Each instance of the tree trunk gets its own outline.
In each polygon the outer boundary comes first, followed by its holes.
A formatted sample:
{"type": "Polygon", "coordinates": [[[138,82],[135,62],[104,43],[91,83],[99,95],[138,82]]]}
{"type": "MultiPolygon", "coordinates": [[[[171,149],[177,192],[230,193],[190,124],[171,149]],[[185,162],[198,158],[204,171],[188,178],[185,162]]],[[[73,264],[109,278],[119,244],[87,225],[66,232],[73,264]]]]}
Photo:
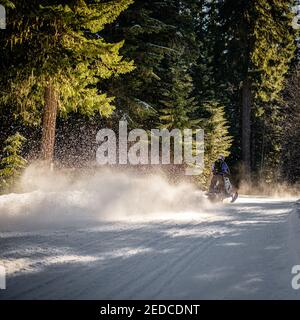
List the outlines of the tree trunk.
{"type": "Polygon", "coordinates": [[[243,83],[242,92],[242,156],[243,164],[244,178],[250,178],[251,162],[251,106],[252,102],[251,95],[251,84],[249,79],[245,79],[243,83]]]}
{"type": "Polygon", "coordinates": [[[41,147],[41,160],[46,161],[50,165],[53,160],[54,148],[55,138],[56,122],[58,103],[57,98],[57,94],[51,83],[45,87],[45,92],[44,96],[45,106],[43,118],[42,138],[41,147]]]}

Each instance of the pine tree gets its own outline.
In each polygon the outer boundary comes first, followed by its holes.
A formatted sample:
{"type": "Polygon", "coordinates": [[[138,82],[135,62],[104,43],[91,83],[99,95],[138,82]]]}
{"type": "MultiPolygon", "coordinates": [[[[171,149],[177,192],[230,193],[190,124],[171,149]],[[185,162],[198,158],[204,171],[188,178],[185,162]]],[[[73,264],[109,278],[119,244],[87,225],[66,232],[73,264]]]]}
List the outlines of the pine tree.
{"type": "Polygon", "coordinates": [[[193,89],[193,84],[191,76],[188,75],[184,67],[175,64],[169,69],[170,73],[165,77],[164,81],[167,86],[161,90],[162,101],[161,99],[158,110],[159,114],[159,122],[158,126],[161,128],[165,128],[169,130],[176,128],[181,130],[186,129],[192,129],[198,127],[200,120],[195,118],[195,113],[198,107],[194,97],[191,96],[193,89]]]}
{"type": "Polygon", "coordinates": [[[262,0],[248,1],[238,0],[215,0],[215,7],[217,27],[215,29],[215,49],[216,54],[215,61],[216,76],[219,82],[225,83],[233,104],[240,100],[240,110],[237,114],[237,119],[241,119],[239,127],[241,137],[242,157],[246,174],[249,175],[251,166],[251,158],[256,157],[251,154],[251,130],[253,117],[262,115],[267,104],[277,98],[280,91],[283,87],[284,77],[288,70],[290,62],[295,53],[295,31],[292,27],[291,23],[293,19],[291,8],[293,1],[272,0],[267,2],[262,0]]]}
{"type": "MultiPolygon", "coordinates": [[[[174,129],[179,129],[183,135],[184,129],[200,129],[200,119],[197,118],[197,109],[199,108],[195,99],[192,95],[193,85],[192,77],[187,72],[186,67],[181,65],[180,60],[175,63],[172,63],[168,69],[169,73],[165,75],[162,79],[164,86],[160,91],[161,99],[158,104],[158,120],[157,127],[171,131],[174,129]]],[[[194,150],[196,146],[194,141],[192,141],[192,146],[194,150]]],[[[173,141],[171,141],[172,151],[174,146],[173,141]]],[[[183,143],[182,144],[182,148],[187,146],[183,143]]]]}
{"type": "Polygon", "coordinates": [[[105,25],[113,22],[133,1],[129,0],[99,1],[92,2],[83,0],[73,1],[67,4],[63,1],[33,1],[29,2],[25,1],[14,1],[15,9],[9,12],[9,19],[5,37],[5,54],[10,57],[1,78],[1,85],[4,89],[1,93],[0,100],[5,103],[19,106],[19,110],[25,120],[33,122],[40,122],[43,114],[43,133],[41,147],[41,158],[48,161],[52,161],[55,135],[55,126],[57,113],[64,116],[74,110],[90,116],[98,112],[103,116],[109,116],[114,109],[113,98],[97,89],[98,79],[104,79],[133,70],[133,63],[126,61],[118,54],[124,42],[108,43],[102,38],[101,33],[105,25]]]}
{"type": "Polygon", "coordinates": [[[277,169],[282,175],[283,179],[293,184],[300,183],[300,108],[299,104],[300,96],[300,67],[298,63],[286,82],[285,89],[282,94],[281,113],[281,121],[278,123],[281,127],[280,143],[281,149],[279,167],[277,169]]]}
{"type": "MultiPolygon", "coordinates": [[[[220,90],[213,91],[212,60],[211,38],[207,34],[207,14],[206,10],[209,2],[205,0],[194,1],[186,0],[182,1],[174,0],[166,1],[138,1],[127,11],[123,13],[115,28],[116,33],[120,31],[126,42],[123,50],[126,55],[135,60],[137,68],[132,74],[121,76],[113,88],[120,104],[119,110],[123,107],[124,113],[128,114],[131,121],[148,129],[155,127],[174,129],[194,128],[212,120],[213,112],[205,112],[208,103],[213,107],[217,107],[216,113],[220,112],[215,99],[216,95],[220,90]]],[[[212,134],[218,128],[213,126],[204,126],[212,134]]]]}
{"type": "Polygon", "coordinates": [[[108,31],[108,36],[113,38],[115,42],[123,38],[125,39],[125,45],[122,49],[122,54],[127,57],[135,61],[136,68],[133,72],[114,79],[108,83],[107,87],[110,93],[116,97],[117,110],[114,114],[115,118],[115,122],[124,117],[128,120],[130,127],[145,127],[155,112],[154,106],[155,100],[153,92],[153,84],[161,79],[157,74],[159,64],[169,50],[166,46],[162,46],[160,40],[161,35],[168,31],[168,27],[164,22],[154,18],[153,12],[155,8],[152,1],[142,0],[136,0],[130,8],[121,14],[120,18],[117,23],[114,23],[108,31]]]}
{"type": "Polygon", "coordinates": [[[230,154],[230,150],[232,142],[232,138],[229,134],[229,125],[227,119],[226,121],[224,107],[216,103],[205,104],[203,107],[203,118],[201,122],[201,126],[204,130],[205,134],[205,155],[204,159],[205,165],[204,171],[199,180],[203,186],[207,186],[211,172],[212,165],[217,159],[219,155],[223,155],[226,157],[230,154]]]}
{"type": "Polygon", "coordinates": [[[168,60],[174,60],[173,63],[177,63],[173,58],[177,55],[181,55],[182,61],[185,61],[186,65],[191,65],[196,58],[198,47],[193,30],[194,26],[191,22],[191,15],[189,12],[189,1],[169,0],[164,1],[136,0],[134,4],[126,11],[123,13],[117,23],[112,26],[109,35],[112,35],[116,41],[120,38],[125,38],[125,45],[121,51],[124,55],[135,61],[136,69],[131,73],[120,77],[111,84],[109,84],[109,89],[117,98],[116,102],[118,106],[117,111],[115,115],[117,119],[125,115],[129,118],[130,126],[137,127],[143,126],[148,129],[152,128],[158,121],[159,102],[162,98],[161,93],[163,88],[168,85],[165,82],[164,76],[171,71],[167,69],[172,63],[168,63],[168,60]]]}
{"type": "Polygon", "coordinates": [[[7,138],[5,142],[5,146],[3,150],[3,157],[0,162],[0,190],[11,191],[20,175],[22,171],[25,167],[27,162],[21,155],[21,150],[23,143],[27,140],[23,136],[17,133],[7,138]]]}

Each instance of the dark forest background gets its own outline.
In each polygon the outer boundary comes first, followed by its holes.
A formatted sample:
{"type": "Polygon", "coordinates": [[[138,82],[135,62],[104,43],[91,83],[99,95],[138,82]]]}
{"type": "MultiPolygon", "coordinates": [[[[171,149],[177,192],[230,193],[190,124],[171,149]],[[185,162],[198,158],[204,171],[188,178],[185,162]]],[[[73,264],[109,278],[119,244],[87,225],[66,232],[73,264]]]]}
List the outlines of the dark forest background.
{"type": "Polygon", "coordinates": [[[36,159],[55,163],[56,167],[77,168],[88,167],[95,159],[97,130],[108,127],[117,130],[119,119],[126,119],[130,129],[141,128],[148,130],[155,128],[180,129],[202,127],[205,131],[205,172],[196,182],[205,187],[209,179],[211,165],[221,153],[226,156],[237,184],[241,180],[254,183],[298,185],[300,178],[300,80],[299,42],[295,7],[297,3],[292,0],[130,0],[93,1],[83,0],[66,1],[58,0],[0,0],[7,13],[7,30],[0,30],[0,175],[2,191],[11,189],[24,168],[36,159]]]}

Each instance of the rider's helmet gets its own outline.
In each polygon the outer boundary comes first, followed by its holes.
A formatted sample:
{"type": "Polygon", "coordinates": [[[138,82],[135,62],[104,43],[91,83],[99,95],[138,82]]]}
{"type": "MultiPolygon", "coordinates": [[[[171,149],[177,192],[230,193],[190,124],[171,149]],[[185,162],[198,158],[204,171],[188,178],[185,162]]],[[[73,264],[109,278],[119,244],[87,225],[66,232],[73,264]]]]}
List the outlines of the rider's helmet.
{"type": "Polygon", "coordinates": [[[225,161],[225,159],[224,155],[219,155],[218,160],[225,161]]]}

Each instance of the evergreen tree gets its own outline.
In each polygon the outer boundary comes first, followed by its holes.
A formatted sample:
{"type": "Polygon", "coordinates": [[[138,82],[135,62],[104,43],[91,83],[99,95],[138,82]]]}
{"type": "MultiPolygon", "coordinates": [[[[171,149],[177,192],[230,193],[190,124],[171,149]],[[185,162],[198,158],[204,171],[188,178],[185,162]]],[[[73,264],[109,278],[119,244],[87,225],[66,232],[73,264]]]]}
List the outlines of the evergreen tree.
{"type": "MultiPolygon", "coordinates": [[[[207,9],[209,2],[205,0],[193,1],[187,0],[181,1],[173,0],[165,1],[137,1],[128,11],[124,12],[114,30],[117,34],[121,30],[121,36],[127,39],[123,51],[136,61],[137,69],[132,73],[121,77],[114,84],[114,90],[120,104],[117,110],[123,109],[133,123],[143,126],[148,129],[156,127],[172,129],[177,128],[181,129],[199,127],[201,123],[206,131],[212,135],[219,130],[218,124],[212,119],[214,111],[225,121],[225,115],[220,110],[216,101],[216,95],[220,90],[213,91],[213,69],[211,65],[212,57],[212,37],[208,37],[207,9]],[[208,103],[214,110],[206,111],[208,103]]],[[[214,158],[205,161],[210,165],[214,158]]],[[[207,142],[213,149],[212,140],[207,142]]],[[[203,181],[207,181],[208,176],[206,173],[203,181]]],[[[223,146],[215,146],[218,151],[223,146]]],[[[224,149],[228,151],[228,146],[224,145],[224,149]]],[[[220,132],[225,138],[226,133],[220,132]]]]}
{"type": "Polygon", "coordinates": [[[135,70],[129,74],[115,78],[104,86],[112,95],[116,96],[116,103],[117,107],[114,116],[115,122],[125,116],[129,121],[129,127],[141,127],[153,124],[153,118],[156,113],[155,106],[157,101],[157,97],[156,93],[153,89],[156,83],[161,80],[158,74],[160,64],[163,59],[171,50],[166,43],[167,36],[170,32],[174,33],[174,28],[168,25],[163,21],[156,18],[155,13],[159,8],[155,5],[153,1],[143,0],[136,0],[130,8],[121,14],[120,18],[117,23],[112,24],[107,30],[107,36],[111,38],[115,41],[120,41],[120,39],[125,39],[125,45],[121,51],[123,55],[135,61],[135,70]]]}
{"type": "Polygon", "coordinates": [[[21,174],[22,170],[25,168],[27,161],[21,156],[21,152],[22,144],[27,140],[23,136],[17,133],[7,138],[5,142],[5,146],[3,150],[3,157],[0,162],[0,190],[11,191],[17,180],[21,174]]]}
{"type": "MultiPolygon", "coordinates": [[[[178,128],[181,132],[183,138],[183,133],[184,129],[200,129],[200,119],[197,118],[197,109],[200,108],[192,95],[193,89],[193,84],[192,77],[187,72],[186,67],[181,65],[179,59],[168,68],[169,72],[162,79],[164,86],[160,91],[160,96],[162,97],[158,104],[158,120],[157,127],[171,131],[178,128]]],[[[196,150],[196,142],[195,140],[191,142],[194,153],[196,150]]],[[[172,150],[174,150],[174,145],[173,140],[171,142],[172,150]]],[[[182,148],[187,146],[183,142],[182,148]]]]}
{"type": "Polygon", "coordinates": [[[281,150],[280,165],[278,169],[282,175],[282,178],[290,183],[300,183],[300,107],[299,103],[300,99],[300,68],[298,64],[295,69],[286,82],[286,87],[282,94],[283,101],[281,105],[281,120],[279,124],[281,128],[280,142],[281,150]]]}
{"type": "Polygon", "coordinates": [[[191,76],[188,75],[184,67],[175,64],[169,69],[170,73],[166,75],[164,80],[165,86],[161,91],[162,100],[160,100],[160,104],[158,109],[159,115],[159,122],[158,126],[170,130],[176,128],[181,130],[190,128],[191,129],[199,127],[200,119],[195,119],[195,114],[198,108],[195,98],[191,96],[193,89],[193,84],[191,76]]]}
{"type": "Polygon", "coordinates": [[[284,77],[288,70],[290,62],[295,53],[295,32],[292,27],[291,22],[293,18],[291,8],[293,1],[272,0],[267,2],[262,0],[249,1],[239,0],[216,0],[214,8],[216,17],[214,21],[218,27],[215,27],[215,47],[216,55],[214,59],[217,80],[226,84],[227,91],[232,101],[240,101],[240,112],[237,112],[237,119],[241,119],[239,127],[241,139],[242,155],[246,176],[250,174],[251,162],[251,128],[254,117],[262,115],[268,103],[278,98],[278,94],[283,87],[284,77]]]}
{"type": "Polygon", "coordinates": [[[43,114],[43,133],[41,147],[41,159],[52,161],[55,135],[56,114],[66,115],[71,111],[77,111],[87,115],[92,115],[97,111],[103,116],[109,116],[114,109],[113,98],[98,90],[96,86],[100,79],[107,79],[112,76],[128,72],[133,69],[133,63],[123,60],[118,53],[124,42],[112,43],[107,43],[100,34],[106,24],[111,23],[133,2],[132,0],[90,1],[77,0],[71,1],[67,4],[63,1],[30,1],[13,1],[15,9],[10,10],[8,24],[4,39],[5,47],[4,54],[8,60],[1,75],[1,84],[2,90],[0,100],[7,104],[17,105],[25,120],[32,121],[41,121],[41,114],[43,114]]]}
{"type": "MultiPolygon", "coordinates": [[[[158,121],[160,103],[162,96],[163,89],[169,85],[166,82],[165,75],[170,73],[169,67],[177,64],[178,62],[188,67],[185,72],[190,73],[191,66],[197,57],[198,47],[193,30],[194,26],[192,23],[188,5],[190,1],[169,0],[163,1],[136,0],[134,4],[126,11],[122,14],[117,24],[113,25],[109,34],[113,36],[116,41],[120,38],[124,38],[126,43],[122,51],[126,56],[135,61],[136,69],[130,74],[122,76],[111,84],[109,84],[109,88],[113,95],[117,97],[117,107],[116,120],[125,114],[130,120],[131,127],[139,127],[143,126],[148,129],[152,128],[158,121]],[[179,55],[181,60],[173,58],[179,55]]],[[[184,78],[184,74],[180,75],[184,78]]]]}
{"type": "Polygon", "coordinates": [[[203,114],[203,119],[201,125],[205,132],[205,155],[204,159],[205,165],[204,171],[199,180],[203,186],[207,186],[208,181],[211,174],[211,170],[213,163],[218,159],[219,155],[223,155],[226,157],[230,154],[230,150],[232,142],[232,138],[229,134],[229,125],[226,119],[225,114],[224,107],[216,103],[208,103],[203,106],[204,113],[203,114]]]}

